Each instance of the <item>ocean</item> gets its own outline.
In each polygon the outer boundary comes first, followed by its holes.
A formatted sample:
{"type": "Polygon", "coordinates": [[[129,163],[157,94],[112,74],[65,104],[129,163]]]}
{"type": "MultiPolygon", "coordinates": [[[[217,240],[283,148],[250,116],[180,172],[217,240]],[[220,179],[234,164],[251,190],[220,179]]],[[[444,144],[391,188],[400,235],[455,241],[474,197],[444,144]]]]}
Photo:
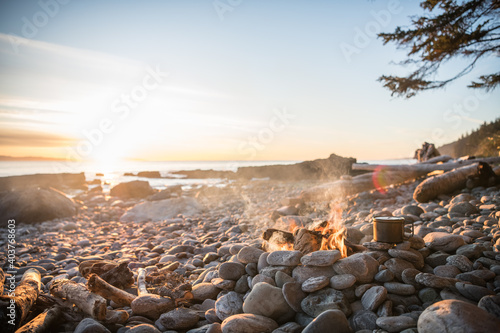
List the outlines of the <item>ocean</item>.
{"type": "MultiPolygon", "coordinates": [[[[162,161],[158,162],[140,161],[127,161],[114,165],[101,165],[89,162],[45,161],[0,161],[0,177],[44,173],[77,173],[84,172],[88,182],[99,178],[104,185],[104,191],[118,183],[135,180],[147,180],[153,188],[163,189],[169,186],[177,185],[181,185],[187,188],[199,187],[204,185],[211,186],[224,186],[230,181],[223,179],[187,179],[179,177],[173,178],[165,178],[157,179],[132,176],[124,176],[124,173],[136,173],[140,171],[159,171],[163,177],[172,176],[171,172],[185,170],[197,170],[195,169],[207,170],[211,169],[216,170],[236,171],[238,167],[251,166],[276,165],[280,164],[285,165],[298,163],[302,161],[162,161]],[[102,176],[96,175],[102,172],[102,176]]],[[[409,159],[399,159],[397,160],[360,160],[358,163],[366,162],[372,164],[410,164],[415,163],[415,160],[409,159]]]]}

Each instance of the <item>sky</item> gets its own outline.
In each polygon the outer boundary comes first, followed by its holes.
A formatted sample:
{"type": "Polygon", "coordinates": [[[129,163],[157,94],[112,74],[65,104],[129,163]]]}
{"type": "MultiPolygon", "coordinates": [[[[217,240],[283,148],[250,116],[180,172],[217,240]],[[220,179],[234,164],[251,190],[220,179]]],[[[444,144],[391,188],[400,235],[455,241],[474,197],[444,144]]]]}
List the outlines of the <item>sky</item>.
{"type": "MultiPolygon", "coordinates": [[[[396,26],[409,26],[409,16],[421,13],[418,2],[367,0],[345,1],[247,0],[97,1],[42,0],[38,1],[0,1],[0,155],[49,157],[112,162],[125,158],[152,160],[305,160],[328,157],[331,153],[363,159],[408,158],[425,140],[440,145],[457,139],[460,135],[500,116],[500,93],[498,89],[488,94],[465,87],[479,75],[496,71],[500,63],[494,57],[482,62],[472,73],[441,90],[424,92],[409,100],[393,97],[376,79],[383,74],[405,74],[410,70],[395,64],[405,58],[405,52],[392,45],[384,45],[375,35],[380,32],[392,32],[396,26]]],[[[461,69],[465,62],[455,60],[439,74],[448,76],[461,69]]]]}

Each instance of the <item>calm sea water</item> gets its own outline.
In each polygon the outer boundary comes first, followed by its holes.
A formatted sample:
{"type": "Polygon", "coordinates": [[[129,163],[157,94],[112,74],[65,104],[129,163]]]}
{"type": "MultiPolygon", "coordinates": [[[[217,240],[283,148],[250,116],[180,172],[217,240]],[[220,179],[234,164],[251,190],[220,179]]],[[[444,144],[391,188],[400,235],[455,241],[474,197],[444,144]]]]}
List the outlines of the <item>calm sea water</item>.
{"type": "MultiPolygon", "coordinates": [[[[179,177],[174,179],[168,178],[157,179],[143,178],[131,176],[124,176],[124,172],[136,173],[140,171],[159,171],[162,176],[171,176],[171,172],[183,170],[194,170],[198,169],[205,170],[221,170],[236,171],[238,167],[285,164],[286,165],[301,162],[299,161],[164,161],[160,162],[128,161],[112,166],[101,165],[88,162],[30,161],[0,161],[0,177],[44,173],[77,173],[84,172],[87,180],[99,179],[106,184],[105,190],[121,182],[136,180],[147,180],[155,188],[162,189],[168,186],[177,185],[181,185],[189,187],[205,185],[212,186],[224,186],[228,180],[214,179],[184,179],[179,177]],[[104,176],[97,176],[96,173],[102,173],[104,176]]],[[[367,162],[373,164],[410,164],[415,162],[415,160],[407,159],[400,159],[398,160],[391,160],[369,161],[360,160],[359,162],[367,162]]]]}

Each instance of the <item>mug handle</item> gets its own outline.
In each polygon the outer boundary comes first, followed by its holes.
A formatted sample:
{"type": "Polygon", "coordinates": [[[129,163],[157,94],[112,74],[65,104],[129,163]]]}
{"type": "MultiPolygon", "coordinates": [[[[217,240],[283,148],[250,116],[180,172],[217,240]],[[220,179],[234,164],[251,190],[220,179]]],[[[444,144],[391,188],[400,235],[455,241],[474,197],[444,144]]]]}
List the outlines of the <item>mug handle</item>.
{"type": "Polygon", "coordinates": [[[403,236],[403,240],[408,240],[412,237],[414,236],[414,223],[412,220],[411,225],[411,235],[409,237],[405,237],[405,233],[404,229],[405,230],[404,226],[403,225],[402,232],[403,236]]]}

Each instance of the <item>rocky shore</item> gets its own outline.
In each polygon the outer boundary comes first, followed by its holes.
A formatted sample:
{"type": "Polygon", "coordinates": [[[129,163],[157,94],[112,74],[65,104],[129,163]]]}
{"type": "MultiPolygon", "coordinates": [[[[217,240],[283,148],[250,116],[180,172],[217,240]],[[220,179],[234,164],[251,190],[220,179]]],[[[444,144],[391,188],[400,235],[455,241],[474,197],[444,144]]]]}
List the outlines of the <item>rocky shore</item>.
{"type": "MultiPolygon", "coordinates": [[[[19,219],[15,226],[16,256],[13,269],[8,260],[8,228],[3,227],[0,248],[1,265],[8,282],[11,275],[17,283],[28,273],[41,276],[38,295],[24,321],[36,324],[40,332],[187,332],[192,333],[243,332],[360,332],[498,332],[500,325],[500,186],[465,188],[424,203],[415,202],[412,195],[420,180],[386,188],[385,192],[369,191],[332,201],[304,201],[300,196],[303,191],[322,183],[313,181],[237,181],[224,188],[204,188],[187,191],[178,188],[155,192],[142,182],[122,186],[107,196],[99,190],[84,191],[70,200],[77,212],[47,221],[28,224],[19,219]],[[342,228],[349,250],[344,258],[338,248],[309,251],[295,249],[292,244],[270,244],[262,238],[264,232],[274,229],[286,234],[298,226],[312,231],[319,224],[334,220],[342,228]],[[403,216],[407,224],[414,223],[414,234],[402,243],[390,244],[373,241],[373,216],[403,216]]],[[[5,295],[1,300],[3,326],[13,333],[15,326],[3,323],[7,321],[5,295]]],[[[19,332],[36,331],[25,327],[19,332]]]]}

